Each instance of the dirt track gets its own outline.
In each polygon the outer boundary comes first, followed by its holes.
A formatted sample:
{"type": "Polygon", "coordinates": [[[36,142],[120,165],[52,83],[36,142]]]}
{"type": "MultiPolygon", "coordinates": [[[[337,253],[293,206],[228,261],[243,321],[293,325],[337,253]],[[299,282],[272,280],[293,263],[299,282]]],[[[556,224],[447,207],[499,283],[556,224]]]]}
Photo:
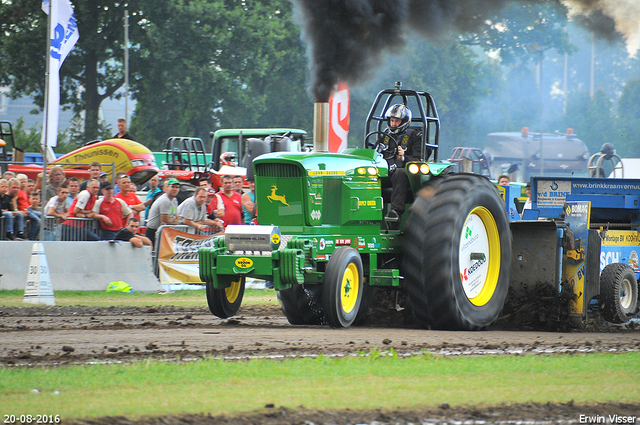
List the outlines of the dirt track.
{"type": "MultiPolygon", "coordinates": [[[[38,307],[36,317],[34,307],[0,308],[0,364],[11,367],[36,365],[53,366],[94,362],[128,362],[150,357],[171,360],[210,357],[238,358],[270,356],[277,357],[312,356],[320,354],[342,356],[358,352],[385,351],[392,346],[400,356],[428,352],[447,355],[485,355],[606,351],[620,352],[640,349],[640,330],[610,327],[595,332],[549,332],[508,330],[495,328],[484,332],[452,332],[415,329],[405,312],[388,312],[383,320],[345,329],[333,329],[321,326],[290,326],[277,306],[244,306],[235,318],[223,320],[213,317],[205,307],[188,309],[169,306],[140,308],[126,307],[97,308],[78,306],[74,307],[38,307]]],[[[533,405],[484,409],[439,409],[420,412],[317,412],[302,410],[290,411],[269,407],[253,416],[230,418],[215,418],[194,416],[174,418],[152,418],[137,422],[113,418],[105,418],[87,423],[99,424],[116,423],[268,423],[273,424],[336,423],[408,423],[420,418],[430,418],[434,421],[459,418],[494,421],[512,419],[553,419],[570,418],[576,422],[580,414],[619,414],[640,412],[640,404],[580,406],[562,405],[533,405]]]]}
{"type": "Polygon", "coordinates": [[[0,309],[2,343],[0,347],[0,362],[6,365],[31,365],[36,364],[57,365],[90,361],[126,361],[145,357],[180,358],[197,358],[205,355],[232,358],[250,356],[266,356],[345,355],[359,351],[383,350],[392,346],[400,355],[427,352],[442,354],[489,354],[575,352],[640,350],[640,331],[611,328],[597,332],[547,332],[500,330],[494,329],[484,332],[460,332],[434,331],[415,329],[404,312],[392,313],[381,323],[369,322],[368,326],[334,329],[324,326],[291,326],[276,306],[243,306],[238,316],[224,320],[213,317],[205,307],[188,309],[169,306],[140,308],[132,307],[118,307],[100,308],[78,306],[74,307],[40,307],[35,317],[33,307],[0,309]]]}

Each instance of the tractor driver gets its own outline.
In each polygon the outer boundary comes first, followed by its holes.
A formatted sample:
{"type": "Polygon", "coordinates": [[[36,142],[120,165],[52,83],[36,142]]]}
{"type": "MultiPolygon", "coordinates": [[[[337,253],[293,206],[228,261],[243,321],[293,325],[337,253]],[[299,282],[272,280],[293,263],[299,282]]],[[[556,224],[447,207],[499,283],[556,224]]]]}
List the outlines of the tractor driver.
{"type": "Polygon", "coordinates": [[[388,109],[385,114],[389,126],[386,131],[389,135],[382,136],[378,143],[382,143],[387,147],[383,154],[388,163],[392,187],[391,203],[390,210],[386,218],[390,220],[389,228],[399,229],[400,219],[405,209],[407,193],[410,188],[409,178],[406,173],[405,164],[412,161],[419,161],[421,156],[421,144],[422,136],[420,132],[410,127],[412,115],[411,110],[403,104],[395,104],[388,109]],[[393,139],[397,141],[397,145],[393,139]]]}

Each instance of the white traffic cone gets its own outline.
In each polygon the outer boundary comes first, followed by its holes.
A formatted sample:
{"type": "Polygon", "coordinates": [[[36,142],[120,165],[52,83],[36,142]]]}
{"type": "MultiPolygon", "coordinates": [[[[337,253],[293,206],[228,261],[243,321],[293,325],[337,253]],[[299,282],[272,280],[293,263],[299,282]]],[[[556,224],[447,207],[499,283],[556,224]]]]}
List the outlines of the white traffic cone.
{"type": "Polygon", "coordinates": [[[49,272],[44,246],[42,243],[34,243],[33,245],[27,281],[23,301],[26,303],[38,304],[55,305],[55,299],[49,272]]]}

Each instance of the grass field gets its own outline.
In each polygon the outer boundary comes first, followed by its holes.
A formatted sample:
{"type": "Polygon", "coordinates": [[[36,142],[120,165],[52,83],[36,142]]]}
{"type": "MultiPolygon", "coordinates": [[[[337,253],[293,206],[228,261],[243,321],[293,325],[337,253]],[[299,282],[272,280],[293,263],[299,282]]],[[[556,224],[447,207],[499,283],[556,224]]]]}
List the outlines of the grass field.
{"type": "MultiPolygon", "coordinates": [[[[0,415],[42,414],[57,415],[64,419],[123,415],[128,417],[176,415],[191,413],[231,414],[263,408],[267,404],[292,408],[300,406],[319,409],[406,409],[437,406],[446,402],[453,407],[467,405],[490,406],[519,403],[574,402],[580,404],[599,402],[636,403],[640,398],[640,382],[637,375],[640,352],[609,354],[492,356],[486,357],[445,357],[427,354],[406,358],[395,356],[393,351],[384,356],[375,351],[358,356],[335,359],[327,357],[278,360],[256,359],[240,361],[228,361],[211,358],[193,362],[173,363],[150,360],[129,364],[67,366],[54,368],[20,368],[0,367],[0,415]]],[[[170,294],[117,294],[60,291],[55,294],[58,305],[160,305],[205,306],[205,291],[182,291],[170,294]]],[[[274,291],[248,290],[246,296],[249,303],[277,303],[274,291]]],[[[0,291],[0,306],[22,306],[22,291],[0,291]]]]}
{"type": "MultiPolygon", "coordinates": [[[[100,306],[106,307],[115,305],[126,306],[140,306],[171,305],[185,307],[206,307],[206,297],[205,290],[184,290],[168,293],[126,293],[95,291],[55,291],[56,305],[64,306],[73,305],[100,306]]],[[[242,304],[277,304],[276,292],[272,290],[252,289],[246,289],[242,304]]],[[[0,306],[20,307],[35,306],[23,303],[24,290],[0,290],[0,306]]]]}
{"type": "Polygon", "coordinates": [[[268,403],[292,408],[303,405],[307,408],[330,409],[354,409],[432,407],[445,403],[454,406],[483,404],[490,405],[535,402],[566,402],[573,400],[579,404],[595,402],[637,402],[640,398],[640,388],[636,374],[630,373],[629,365],[640,363],[640,353],[557,356],[442,357],[429,355],[401,358],[372,353],[368,356],[336,359],[324,358],[274,361],[264,360],[235,361],[207,360],[191,363],[173,364],[150,361],[128,365],[88,366],[72,366],[55,369],[0,369],[0,414],[23,414],[29,412],[75,418],[123,415],[130,417],[192,413],[230,414],[262,408],[268,403]]]}

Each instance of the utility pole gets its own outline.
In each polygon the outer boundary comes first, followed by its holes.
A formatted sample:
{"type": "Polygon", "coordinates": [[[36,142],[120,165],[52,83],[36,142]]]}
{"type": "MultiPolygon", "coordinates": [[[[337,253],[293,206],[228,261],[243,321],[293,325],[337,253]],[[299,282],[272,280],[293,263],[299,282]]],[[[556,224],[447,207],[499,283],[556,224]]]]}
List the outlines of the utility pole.
{"type": "Polygon", "coordinates": [[[129,46],[128,48],[129,40],[129,30],[128,15],[128,11],[125,7],[124,14],[124,61],[125,93],[125,119],[128,125],[129,121],[129,109],[128,105],[129,101],[129,46]]]}
{"type": "Polygon", "coordinates": [[[595,33],[591,32],[591,50],[590,73],[590,98],[593,98],[595,93],[595,39],[594,34],[595,33]]]}

